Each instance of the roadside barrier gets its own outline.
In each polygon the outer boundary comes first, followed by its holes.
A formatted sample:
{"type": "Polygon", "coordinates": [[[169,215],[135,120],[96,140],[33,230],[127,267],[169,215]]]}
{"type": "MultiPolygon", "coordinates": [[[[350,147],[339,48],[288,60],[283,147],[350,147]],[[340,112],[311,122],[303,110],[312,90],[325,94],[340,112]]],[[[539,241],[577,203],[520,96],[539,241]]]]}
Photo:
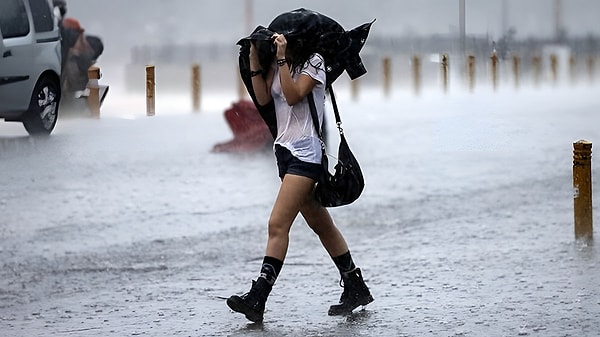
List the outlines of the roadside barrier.
{"type": "Polygon", "coordinates": [[[493,90],[496,91],[498,87],[498,57],[496,51],[493,51],[491,57],[490,56],[491,61],[492,81],[493,90]]]}
{"type": "Polygon", "coordinates": [[[156,111],[155,110],[155,88],[156,84],[155,79],[155,66],[147,65],[146,68],[146,110],[147,116],[154,116],[156,111]]]}
{"type": "MultiPolygon", "coordinates": [[[[489,58],[477,58],[473,54],[465,56],[464,61],[459,60],[454,62],[462,65],[453,69],[460,69],[461,74],[453,76],[450,70],[450,57],[448,53],[436,55],[421,56],[416,54],[409,57],[410,70],[410,77],[405,79],[399,78],[398,83],[411,86],[415,95],[419,95],[426,83],[433,83],[432,79],[436,79],[437,86],[445,93],[450,92],[451,78],[461,78],[466,84],[466,88],[471,92],[475,92],[477,80],[490,84],[495,92],[504,84],[512,85],[516,90],[521,87],[525,76],[530,76],[527,82],[536,87],[542,85],[544,81],[553,85],[557,85],[561,81],[575,85],[582,76],[588,76],[591,85],[595,80],[596,56],[591,55],[579,58],[574,55],[569,55],[568,59],[562,60],[555,54],[549,54],[543,58],[538,55],[529,56],[530,63],[518,55],[512,55],[503,60],[494,50],[489,58]],[[483,60],[487,64],[477,64],[478,59],[483,60]]],[[[381,60],[381,73],[377,76],[383,92],[384,97],[388,98],[393,94],[397,71],[394,74],[394,57],[385,55],[381,60]]],[[[99,111],[103,98],[103,86],[98,90],[99,69],[90,68],[89,79],[90,98],[89,102],[93,117],[99,118],[99,111]],[[99,95],[100,104],[97,104],[99,95]]],[[[147,116],[154,116],[156,112],[156,70],[154,65],[146,65],[146,108],[147,116]]],[[[192,111],[198,113],[201,109],[202,97],[201,64],[191,64],[191,93],[192,111]]],[[[359,99],[360,90],[364,83],[374,83],[368,79],[364,80],[362,78],[349,81],[350,98],[356,101],[359,99]]],[[[247,99],[248,95],[245,87],[237,71],[236,80],[239,100],[247,99]]]]}
{"type": "Polygon", "coordinates": [[[192,107],[194,112],[199,112],[200,110],[201,85],[200,69],[200,65],[194,64],[192,67],[192,107]]]}
{"type": "Polygon", "coordinates": [[[95,66],[91,66],[88,70],[88,82],[86,86],[86,93],[83,95],[81,97],[86,99],[88,108],[91,114],[91,118],[100,119],[100,109],[105,98],[108,93],[109,87],[108,85],[101,85],[99,82],[102,76],[102,74],[99,67],[95,66]]]}
{"type": "Polygon", "coordinates": [[[391,82],[392,78],[391,73],[391,61],[389,57],[384,57],[382,62],[383,76],[383,88],[384,94],[387,98],[388,97],[390,96],[391,88],[391,82]]]}
{"type": "Polygon", "coordinates": [[[473,92],[475,88],[475,56],[473,55],[469,55],[467,61],[467,72],[469,87],[469,91],[473,92]]]}
{"type": "Polygon", "coordinates": [[[93,66],[88,69],[88,83],[87,87],[89,91],[89,94],[87,100],[88,106],[90,110],[92,118],[100,119],[100,93],[99,80],[101,76],[100,68],[93,66]]]}
{"type": "Polygon", "coordinates": [[[573,186],[574,208],[574,226],[576,239],[592,239],[593,232],[592,198],[591,165],[591,157],[592,143],[585,140],[579,140],[573,144],[574,149],[573,162],[573,186]]]}
{"type": "Polygon", "coordinates": [[[442,88],[443,88],[444,93],[448,93],[449,83],[449,58],[448,54],[444,53],[441,57],[442,88]]]}

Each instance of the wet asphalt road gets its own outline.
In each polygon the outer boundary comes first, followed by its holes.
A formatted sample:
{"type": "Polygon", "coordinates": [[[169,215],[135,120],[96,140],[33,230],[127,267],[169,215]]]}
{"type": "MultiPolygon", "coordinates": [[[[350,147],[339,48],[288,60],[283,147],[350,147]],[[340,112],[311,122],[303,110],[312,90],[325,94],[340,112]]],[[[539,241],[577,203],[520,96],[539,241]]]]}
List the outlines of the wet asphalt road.
{"type": "Polygon", "coordinates": [[[371,289],[376,302],[348,317],[328,317],[327,310],[341,295],[336,269],[314,236],[299,218],[292,229],[289,253],[284,269],[269,299],[263,325],[250,324],[226,307],[224,297],[247,291],[258,272],[266,238],[265,224],[278,185],[271,152],[244,155],[210,154],[211,145],[231,137],[219,113],[129,118],[107,117],[99,121],[82,119],[62,120],[53,136],[46,140],[27,138],[16,125],[0,125],[0,220],[0,336],[597,336],[600,323],[600,253],[593,243],[576,242],[573,237],[571,146],[578,138],[599,139],[598,123],[599,100],[590,98],[591,89],[572,92],[532,92],[494,95],[422,98],[385,102],[377,101],[345,102],[347,136],[363,166],[368,184],[364,195],[355,205],[332,210],[371,289]]]}

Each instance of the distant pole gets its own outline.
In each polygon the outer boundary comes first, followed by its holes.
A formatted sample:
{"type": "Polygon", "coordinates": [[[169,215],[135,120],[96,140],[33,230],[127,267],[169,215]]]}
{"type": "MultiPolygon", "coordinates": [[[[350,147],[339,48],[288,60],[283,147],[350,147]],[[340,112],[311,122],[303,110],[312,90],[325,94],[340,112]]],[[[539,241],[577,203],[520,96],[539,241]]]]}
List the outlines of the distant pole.
{"type": "Polygon", "coordinates": [[[252,29],[253,23],[254,11],[254,7],[253,0],[245,0],[245,28],[246,32],[245,33],[249,34],[252,29]]]}
{"type": "Polygon", "coordinates": [[[460,44],[461,52],[463,56],[466,55],[466,9],[465,0],[459,0],[459,24],[460,44]]]}
{"type": "Polygon", "coordinates": [[[551,54],[550,56],[550,60],[551,72],[553,84],[556,84],[558,80],[558,58],[556,54],[551,54]]]}
{"type": "Polygon", "coordinates": [[[352,82],[350,83],[351,87],[351,96],[354,101],[358,101],[359,97],[359,80],[358,78],[350,81],[352,82]]]}
{"type": "Polygon", "coordinates": [[[414,55],[412,59],[413,60],[412,65],[413,63],[413,77],[415,94],[419,96],[421,89],[421,60],[419,55],[414,55]]]}
{"type": "Polygon", "coordinates": [[[519,56],[515,55],[513,57],[513,68],[514,84],[516,89],[518,89],[519,85],[519,65],[520,61],[519,56]]]}
{"type": "Polygon", "coordinates": [[[560,0],[555,0],[554,3],[555,8],[554,9],[555,36],[556,42],[559,42],[562,38],[562,29],[563,31],[562,24],[562,1],[560,0]]]}
{"type": "Polygon", "coordinates": [[[577,79],[577,69],[575,56],[572,53],[569,58],[569,74],[570,76],[571,84],[575,84],[577,79]]]}
{"type": "Polygon", "coordinates": [[[192,99],[193,111],[197,113],[200,109],[200,92],[201,88],[200,71],[200,65],[196,64],[192,66],[192,99]]]}
{"type": "Polygon", "coordinates": [[[383,86],[384,94],[387,98],[388,97],[390,96],[391,88],[391,62],[390,57],[384,57],[382,61],[383,77],[383,86]]]}
{"type": "Polygon", "coordinates": [[[585,140],[581,140],[573,144],[574,148],[573,165],[574,215],[575,235],[577,239],[591,239],[593,235],[592,195],[591,157],[592,143],[585,140]]]}
{"type": "Polygon", "coordinates": [[[590,82],[591,84],[594,80],[595,72],[595,60],[594,56],[590,55],[587,58],[587,69],[590,82]]]}
{"type": "Polygon", "coordinates": [[[475,57],[474,55],[470,55],[468,56],[467,65],[467,73],[469,85],[469,89],[472,93],[473,92],[475,88],[475,57]]]}
{"type": "Polygon", "coordinates": [[[92,66],[88,70],[88,83],[87,87],[89,90],[88,102],[88,106],[90,110],[92,118],[100,119],[100,103],[99,84],[98,82],[101,77],[100,67],[92,66]]]}
{"type": "Polygon", "coordinates": [[[491,63],[492,71],[492,80],[493,90],[495,91],[497,90],[498,82],[498,57],[496,51],[494,50],[492,54],[491,59],[492,65],[491,63]]]}
{"type": "Polygon", "coordinates": [[[155,116],[155,66],[146,66],[146,98],[147,116],[155,116]]]}
{"type": "Polygon", "coordinates": [[[542,61],[541,57],[538,56],[534,56],[532,60],[533,65],[534,79],[534,83],[537,87],[540,83],[541,75],[542,61]]]}
{"type": "Polygon", "coordinates": [[[448,93],[449,81],[449,57],[447,53],[443,53],[441,57],[441,63],[442,81],[442,85],[444,93],[448,93]]]}

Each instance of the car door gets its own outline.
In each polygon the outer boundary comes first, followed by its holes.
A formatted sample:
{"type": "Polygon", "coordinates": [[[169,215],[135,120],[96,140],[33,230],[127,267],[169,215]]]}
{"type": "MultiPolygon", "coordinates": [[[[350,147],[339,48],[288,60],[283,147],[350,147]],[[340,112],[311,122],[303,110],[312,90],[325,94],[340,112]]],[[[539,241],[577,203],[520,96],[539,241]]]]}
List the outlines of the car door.
{"type": "Polygon", "coordinates": [[[5,112],[22,111],[26,110],[29,104],[33,87],[37,79],[32,77],[31,70],[31,66],[34,55],[34,35],[31,28],[30,19],[26,7],[28,5],[21,0],[0,0],[0,29],[2,37],[2,42],[0,45],[0,112],[5,112]]]}

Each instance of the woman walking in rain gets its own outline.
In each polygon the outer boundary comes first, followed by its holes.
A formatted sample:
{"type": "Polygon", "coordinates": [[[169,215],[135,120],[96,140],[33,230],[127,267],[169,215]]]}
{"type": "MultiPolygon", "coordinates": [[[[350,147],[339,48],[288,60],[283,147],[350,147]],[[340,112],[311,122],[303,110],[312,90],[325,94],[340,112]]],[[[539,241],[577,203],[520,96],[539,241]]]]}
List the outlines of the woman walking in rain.
{"type": "Polygon", "coordinates": [[[262,322],[266,301],[281,270],[288,250],[289,234],[292,224],[299,213],[303,216],[309,226],[318,236],[322,244],[340,272],[343,291],[339,303],[329,307],[328,315],[342,315],[351,313],[356,308],[374,301],[363,279],[360,269],[355,266],[346,241],[327,210],[314,197],[315,185],[321,174],[321,141],[312,121],[307,95],[312,92],[321,126],[323,119],[326,83],[326,65],[322,56],[286,39],[284,34],[273,34],[270,41],[251,41],[249,56],[252,86],[258,106],[274,103],[277,130],[274,147],[281,185],[268,222],[268,238],[265,256],[257,280],[253,281],[249,292],[241,296],[233,295],[226,302],[232,310],[244,314],[247,319],[254,322],[262,322]],[[275,48],[274,59],[263,69],[258,51],[263,49],[265,42],[267,51],[272,43],[275,48]]]}

